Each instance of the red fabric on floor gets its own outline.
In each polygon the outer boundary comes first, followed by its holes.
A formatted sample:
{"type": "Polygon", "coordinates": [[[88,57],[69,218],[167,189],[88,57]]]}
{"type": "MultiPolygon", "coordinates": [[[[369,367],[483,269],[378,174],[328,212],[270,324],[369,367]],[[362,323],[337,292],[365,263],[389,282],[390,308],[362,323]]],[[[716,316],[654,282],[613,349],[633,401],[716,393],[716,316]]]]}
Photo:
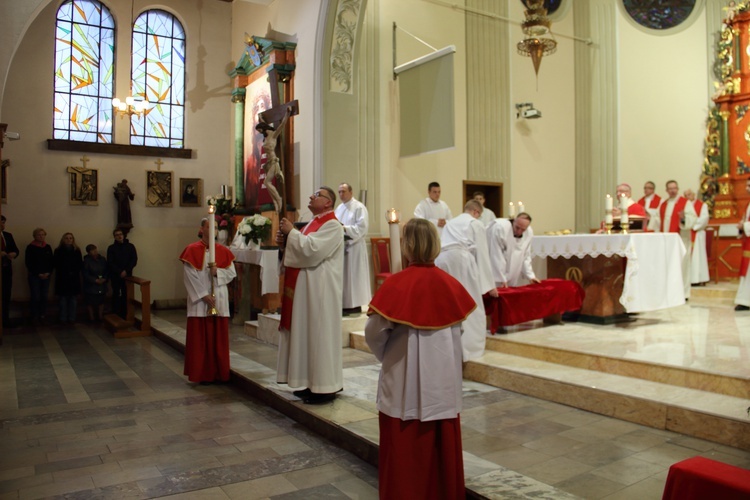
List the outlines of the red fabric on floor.
{"type": "Polygon", "coordinates": [[[465,499],[465,491],[460,424],[460,418],[422,422],[418,420],[405,421],[387,416],[381,412],[379,416],[380,437],[379,474],[379,495],[382,500],[417,499],[465,499]]]}
{"type": "Polygon", "coordinates": [[[228,381],[230,367],[229,356],[228,317],[187,317],[184,373],[191,382],[203,382],[228,381]]]}
{"type": "Polygon", "coordinates": [[[698,456],[674,464],[670,467],[662,499],[667,500],[699,500],[710,499],[733,500],[747,500],[750,496],[750,470],[744,469],[698,456]]]}
{"type": "Polygon", "coordinates": [[[546,317],[552,315],[580,309],[582,305],[585,293],[581,285],[574,281],[559,279],[547,279],[538,284],[531,284],[519,287],[498,288],[499,298],[494,298],[485,293],[483,298],[486,314],[491,317],[491,330],[494,334],[499,327],[514,325],[546,317]]]}

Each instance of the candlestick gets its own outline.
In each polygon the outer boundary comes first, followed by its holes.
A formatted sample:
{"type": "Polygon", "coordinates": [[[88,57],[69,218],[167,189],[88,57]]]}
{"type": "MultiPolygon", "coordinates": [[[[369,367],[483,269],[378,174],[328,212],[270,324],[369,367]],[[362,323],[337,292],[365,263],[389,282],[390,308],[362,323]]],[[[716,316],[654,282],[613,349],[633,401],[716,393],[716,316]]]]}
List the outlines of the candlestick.
{"type": "Polygon", "coordinates": [[[392,273],[396,273],[402,271],[402,259],[400,243],[400,228],[399,224],[400,212],[393,207],[386,212],[386,219],[389,225],[390,247],[390,268],[392,273]]]}
{"type": "Polygon", "coordinates": [[[610,210],[605,215],[605,224],[613,224],[613,216],[610,210]]]}
{"type": "Polygon", "coordinates": [[[605,210],[612,210],[613,208],[613,201],[612,197],[608,194],[606,195],[605,204],[605,210]]]}
{"type": "Polygon", "coordinates": [[[209,245],[209,264],[215,264],[215,216],[214,218],[215,206],[213,205],[209,205],[209,235],[208,239],[209,245]]]}
{"type": "Polygon", "coordinates": [[[509,210],[508,217],[511,218],[515,217],[515,207],[513,202],[510,202],[509,205],[509,210]]]}

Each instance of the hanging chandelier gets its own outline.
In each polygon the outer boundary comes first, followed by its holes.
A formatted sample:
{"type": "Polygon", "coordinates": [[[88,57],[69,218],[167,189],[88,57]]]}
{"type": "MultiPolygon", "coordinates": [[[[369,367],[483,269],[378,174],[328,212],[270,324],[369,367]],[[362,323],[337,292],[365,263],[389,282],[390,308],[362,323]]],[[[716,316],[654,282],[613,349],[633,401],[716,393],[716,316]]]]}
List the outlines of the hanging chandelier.
{"type": "MultiPolygon", "coordinates": [[[[123,101],[116,97],[112,99],[112,103],[113,109],[121,118],[127,115],[132,117],[134,115],[139,116],[146,114],[149,104],[148,100],[145,97],[145,91],[144,94],[144,99],[136,101],[132,94],[132,81],[129,94],[125,100],[123,101]]],[[[134,0],[131,0],[131,30],[134,25],[134,0]]]]}
{"type": "Polygon", "coordinates": [[[543,55],[551,55],[556,51],[557,43],[550,29],[551,23],[547,16],[547,10],[544,6],[544,0],[527,0],[524,2],[527,7],[525,14],[526,18],[521,24],[524,35],[524,39],[517,44],[517,50],[520,55],[531,57],[537,76],[543,55]]]}

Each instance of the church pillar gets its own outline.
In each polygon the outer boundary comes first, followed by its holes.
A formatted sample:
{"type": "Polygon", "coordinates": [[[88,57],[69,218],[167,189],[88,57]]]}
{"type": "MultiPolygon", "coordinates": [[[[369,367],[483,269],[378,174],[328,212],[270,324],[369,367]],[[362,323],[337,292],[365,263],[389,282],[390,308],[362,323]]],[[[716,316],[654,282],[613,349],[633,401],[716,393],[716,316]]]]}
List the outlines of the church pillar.
{"type": "MultiPolygon", "coordinates": [[[[514,51],[508,49],[510,23],[484,15],[474,14],[469,11],[466,15],[466,73],[472,85],[467,85],[467,180],[503,182],[508,193],[510,177],[510,134],[511,130],[510,56],[514,51]]],[[[504,17],[508,16],[508,3],[494,0],[467,0],[466,8],[504,17]]]]}
{"type": "Polygon", "coordinates": [[[235,186],[234,199],[235,203],[244,204],[245,197],[244,168],[244,123],[245,101],[244,88],[240,89],[234,89],[237,91],[241,90],[243,92],[236,92],[231,99],[234,104],[235,120],[235,138],[234,142],[235,160],[235,186]]]}
{"type": "Polygon", "coordinates": [[[575,44],[576,154],[576,232],[585,232],[598,226],[604,215],[605,195],[613,191],[618,181],[619,164],[617,124],[618,118],[617,102],[618,98],[617,55],[617,0],[591,0],[573,3],[575,36],[593,40],[593,45],[575,44]]]}

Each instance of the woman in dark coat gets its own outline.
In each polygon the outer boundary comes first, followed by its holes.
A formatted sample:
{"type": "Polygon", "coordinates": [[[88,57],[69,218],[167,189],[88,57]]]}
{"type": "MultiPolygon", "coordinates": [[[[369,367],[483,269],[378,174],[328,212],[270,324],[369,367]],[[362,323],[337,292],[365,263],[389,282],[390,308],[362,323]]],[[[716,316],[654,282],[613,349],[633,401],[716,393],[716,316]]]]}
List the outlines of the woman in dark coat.
{"type": "Polygon", "coordinates": [[[73,234],[68,232],[62,236],[59,246],[55,249],[54,256],[56,276],[55,291],[59,298],[60,318],[61,323],[74,323],[76,317],[77,297],[81,292],[81,274],[83,263],[81,251],[76,244],[73,234]]]}
{"type": "Polygon", "coordinates": [[[25,254],[25,262],[28,272],[28,281],[30,292],[30,305],[32,322],[37,323],[44,319],[48,297],[50,280],[54,267],[53,251],[50,245],[46,243],[46,231],[40,227],[33,230],[33,241],[26,247],[25,254]]]}
{"type": "Polygon", "coordinates": [[[87,254],[84,258],[83,267],[83,289],[85,301],[87,305],[90,319],[92,322],[103,319],[103,306],[107,290],[108,272],[107,262],[104,256],[100,255],[96,246],[92,244],[88,244],[85,249],[87,254]],[[98,314],[94,313],[96,308],[98,314]]]}

